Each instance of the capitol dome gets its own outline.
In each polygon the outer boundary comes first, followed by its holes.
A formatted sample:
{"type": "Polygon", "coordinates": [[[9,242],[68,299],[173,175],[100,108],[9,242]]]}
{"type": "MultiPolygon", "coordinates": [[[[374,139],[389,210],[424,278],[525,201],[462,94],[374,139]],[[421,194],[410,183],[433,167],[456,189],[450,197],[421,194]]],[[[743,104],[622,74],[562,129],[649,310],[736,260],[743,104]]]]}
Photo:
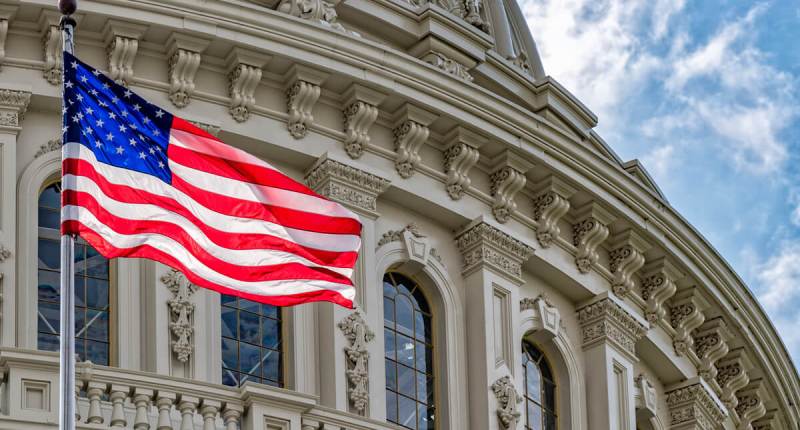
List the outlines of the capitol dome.
{"type": "MultiPolygon", "coordinates": [[[[259,157],[359,215],[363,223],[362,250],[355,271],[356,311],[323,302],[280,309],[194,287],[179,273],[151,260],[105,259],[85,243],[78,243],[76,284],[79,428],[297,430],[341,429],[532,430],[800,429],[800,378],[776,330],[746,285],[694,227],[677,213],[639,162],[621,160],[594,130],[598,118],[545,70],[518,4],[512,0],[84,0],[76,13],[76,56],[142,96],[229,143],[259,157]]],[[[62,45],[56,1],[0,0],[0,429],[52,429],[58,423],[59,229],[62,45]]]]}

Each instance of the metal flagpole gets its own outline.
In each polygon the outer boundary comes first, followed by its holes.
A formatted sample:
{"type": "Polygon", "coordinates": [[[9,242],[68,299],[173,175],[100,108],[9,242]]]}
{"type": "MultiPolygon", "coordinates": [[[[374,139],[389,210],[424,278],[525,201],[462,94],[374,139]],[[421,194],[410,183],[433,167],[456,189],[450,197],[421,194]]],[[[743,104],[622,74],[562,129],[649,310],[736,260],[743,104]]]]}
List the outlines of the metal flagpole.
{"type": "MultiPolygon", "coordinates": [[[[61,240],[60,312],[60,393],[59,397],[60,405],[59,426],[60,430],[74,430],[76,418],[75,365],[74,286],[74,245],[75,239],[73,235],[62,235],[61,240]]],[[[59,0],[58,5],[62,15],[60,23],[62,32],[63,50],[72,54],[74,47],[74,30],[77,22],[71,16],[77,8],[77,0],[59,0]]],[[[62,103],[66,105],[63,95],[62,87],[62,103]]],[[[62,161],[64,156],[62,151],[62,161]]]]}

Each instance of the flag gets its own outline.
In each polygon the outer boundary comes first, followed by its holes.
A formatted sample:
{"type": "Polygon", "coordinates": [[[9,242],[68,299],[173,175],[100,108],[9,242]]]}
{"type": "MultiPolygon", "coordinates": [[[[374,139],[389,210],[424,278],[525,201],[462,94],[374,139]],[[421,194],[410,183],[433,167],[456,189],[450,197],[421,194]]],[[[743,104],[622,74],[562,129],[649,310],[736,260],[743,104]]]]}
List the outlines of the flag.
{"type": "Polygon", "coordinates": [[[182,272],[188,280],[198,286],[268,304],[283,306],[315,301],[328,301],[352,308],[355,291],[351,279],[360,246],[361,225],[358,217],[346,208],[319,195],[258,158],[226,144],[192,124],[159,108],[71,55],[64,52],[64,78],[62,196],[62,234],[78,234],[106,258],[132,257],[153,259],[182,272]]]}

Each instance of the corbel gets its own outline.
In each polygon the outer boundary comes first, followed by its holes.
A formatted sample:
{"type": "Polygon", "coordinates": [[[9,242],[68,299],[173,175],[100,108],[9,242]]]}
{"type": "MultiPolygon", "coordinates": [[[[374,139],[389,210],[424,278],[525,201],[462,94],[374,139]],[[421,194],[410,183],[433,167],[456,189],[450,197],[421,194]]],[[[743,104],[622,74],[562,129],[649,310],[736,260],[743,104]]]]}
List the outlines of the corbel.
{"type": "Polygon", "coordinates": [[[693,331],[702,325],[705,320],[705,316],[703,311],[709,307],[708,301],[703,297],[698,288],[694,287],[690,287],[676,293],[671,300],[670,313],[670,325],[675,331],[673,342],[673,346],[675,351],[678,356],[683,356],[693,351],[693,345],[694,341],[691,335],[693,331]]]}
{"type": "Polygon", "coordinates": [[[394,127],[393,132],[395,140],[395,149],[396,153],[395,166],[398,173],[401,177],[406,179],[412,176],[416,167],[421,160],[418,152],[429,136],[429,126],[437,119],[438,115],[408,103],[406,103],[394,113],[394,127]]]}
{"type": "Polygon", "coordinates": [[[458,200],[462,197],[465,191],[469,188],[471,181],[468,175],[471,168],[475,166],[480,156],[478,149],[486,142],[486,138],[462,126],[457,126],[445,136],[444,140],[448,146],[444,153],[444,172],[447,176],[445,182],[446,190],[451,199],[458,200]]]}
{"type": "Polygon", "coordinates": [[[369,132],[379,113],[378,107],[387,95],[360,84],[354,82],[345,92],[342,98],[343,102],[344,130],[345,135],[344,144],[346,153],[353,159],[360,158],[370,141],[369,132]]]}
{"type": "Polygon", "coordinates": [[[8,28],[10,22],[13,18],[17,10],[17,6],[5,5],[0,5],[0,66],[2,66],[5,60],[5,48],[7,36],[8,28]]]}
{"type": "Polygon", "coordinates": [[[492,212],[496,220],[501,223],[507,222],[518,206],[515,201],[515,196],[525,185],[527,181],[526,174],[534,165],[513,152],[507,150],[494,160],[490,176],[491,185],[490,192],[494,200],[492,208],[492,212]]]}
{"type": "Polygon", "coordinates": [[[39,18],[39,26],[41,31],[42,37],[43,57],[44,61],[43,76],[51,85],[60,85],[63,77],[62,33],[59,24],[60,15],[54,11],[43,11],[39,18]]]}
{"type": "Polygon", "coordinates": [[[729,352],[728,340],[731,339],[732,335],[722,317],[716,317],[706,321],[693,333],[694,343],[694,349],[700,363],[698,367],[698,374],[708,383],[713,386],[717,391],[721,391],[716,380],[717,373],[718,373],[715,363],[729,352]]]}
{"type": "Polygon", "coordinates": [[[106,23],[103,32],[105,45],[107,48],[107,53],[109,68],[109,77],[119,84],[126,86],[132,81],[134,73],[133,68],[138,49],[138,44],[148,27],[146,26],[113,19],[109,19],[106,23]]]}
{"type": "Polygon", "coordinates": [[[536,236],[539,243],[543,248],[550,247],[558,238],[560,233],[559,220],[569,211],[570,205],[569,198],[576,192],[575,188],[570,185],[561,179],[553,175],[549,175],[537,185],[533,202],[534,212],[533,217],[538,223],[536,230],[536,236]]]}
{"type": "Polygon", "coordinates": [[[255,106],[255,91],[262,77],[262,69],[271,58],[267,55],[237,47],[232,50],[226,60],[228,67],[228,91],[230,99],[229,106],[229,113],[238,122],[244,122],[249,118],[250,110],[255,106]]]}
{"type": "Polygon", "coordinates": [[[752,362],[743,348],[736,348],[715,364],[717,370],[716,381],[721,391],[720,398],[730,412],[735,410],[739,402],[736,395],[737,391],[747,386],[750,381],[749,372],[753,367],[752,362]]]}
{"type": "Polygon", "coordinates": [[[677,290],[677,281],[685,276],[677,266],[664,256],[647,264],[642,270],[642,298],[645,302],[645,317],[652,325],[665,320],[667,310],[664,306],[665,302],[674,295],[677,290]]]}
{"type": "Polygon", "coordinates": [[[776,430],[785,428],[780,423],[780,413],[778,409],[772,409],[767,411],[765,415],[752,423],[753,430],[776,430]]]}
{"type": "Polygon", "coordinates": [[[644,252],[648,250],[650,246],[646,240],[632,229],[628,229],[616,235],[612,240],[609,253],[610,266],[610,270],[613,276],[612,283],[612,290],[618,297],[623,298],[629,294],[633,289],[634,285],[633,274],[644,266],[645,261],[644,252]]]}
{"type": "Polygon", "coordinates": [[[750,430],[753,422],[763,417],[766,413],[766,402],[768,394],[762,379],[758,379],[750,382],[747,386],[738,391],[736,394],[738,401],[735,411],[740,421],[738,430],[750,430]]]}
{"type": "Polygon", "coordinates": [[[588,273],[592,267],[596,265],[599,259],[598,247],[609,237],[609,230],[608,226],[615,218],[597,202],[591,201],[576,210],[575,221],[573,225],[573,244],[576,248],[575,262],[578,269],[581,273],[588,273]]]}
{"type": "Polygon", "coordinates": [[[300,139],[306,136],[308,129],[313,122],[312,110],[321,93],[321,84],[327,79],[328,74],[300,64],[294,64],[284,76],[284,80],[287,84],[285,91],[287,99],[287,109],[288,117],[287,128],[293,138],[300,139]]]}
{"type": "Polygon", "coordinates": [[[169,99],[177,108],[182,108],[188,105],[195,89],[195,76],[201,61],[201,55],[211,42],[208,40],[178,33],[173,33],[167,41],[167,53],[169,68],[169,99]]]}

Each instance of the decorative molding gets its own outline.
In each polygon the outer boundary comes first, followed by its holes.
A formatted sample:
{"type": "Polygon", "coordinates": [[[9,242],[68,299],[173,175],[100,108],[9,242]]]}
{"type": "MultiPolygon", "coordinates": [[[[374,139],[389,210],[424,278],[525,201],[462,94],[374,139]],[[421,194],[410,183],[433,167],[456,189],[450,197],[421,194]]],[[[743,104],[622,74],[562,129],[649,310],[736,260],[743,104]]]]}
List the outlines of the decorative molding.
{"type": "Polygon", "coordinates": [[[536,236],[539,243],[543,248],[549,247],[560,236],[560,228],[558,224],[560,220],[569,210],[570,206],[569,199],[576,191],[573,187],[557,177],[553,175],[549,175],[539,184],[533,202],[534,211],[533,218],[538,222],[536,230],[536,236]]]}
{"type": "Polygon", "coordinates": [[[507,58],[512,64],[520,69],[523,73],[531,76],[533,75],[531,69],[527,56],[526,52],[520,52],[515,56],[511,56],[507,58]]]}
{"type": "Polygon", "coordinates": [[[492,211],[495,218],[499,223],[506,223],[516,209],[517,205],[514,199],[516,195],[525,185],[527,181],[525,174],[533,165],[521,157],[507,150],[500,156],[498,160],[494,160],[494,165],[490,175],[490,194],[494,199],[492,207],[492,211]]]}
{"type": "Polygon", "coordinates": [[[785,428],[779,425],[779,421],[780,411],[776,409],[772,409],[767,411],[764,416],[752,423],[753,430],[777,430],[785,428]]]}
{"type": "Polygon", "coordinates": [[[748,430],[752,428],[751,424],[755,421],[763,417],[767,413],[765,404],[767,393],[762,380],[758,379],[751,382],[744,388],[737,392],[736,395],[738,401],[735,410],[740,422],[737,430],[748,430]]]}
{"type": "Polygon", "coordinates": [[[5,60],[5,49],[9,20],[7,17],[0,17],[0,66],[1,68],[5,60]]]}
{"type": "Polygon", "coordinates": [[[673,346],[675,351],[678,356],[683,356],[693,350],[694,344],[694,340],[691,335],[692,332],[703,324],[705,320],[704,310],[709,307],[709,303],[705,300],[697,287],[690,287],[675,294],[671,300],[670,311],[670,324],[675,331],[675,335],[673,341],[673,346]]]}
{"type": "Polygon", "coordinates": [[[719,429],[726,415],[710,388],[700,378],[693,378],[680,386],[665,393],[669,410],[670,424],[671,428],[706,430],[714,430],[719,429]]]}
{"type": "Polygon", "coordinates": [[[170,322],[169,327],[174,337],[171,342],[172,348],[179,361],[184,363],[188,362],[190,356],[193,352],[194,348],[194,344],[192,336],[193,332],[193,314],[195,306],[191,301],[191,297],[198,288],[189,282],[181,273],[176,270],[172,269],[167,274],[161,277],[161,282],[172,292],[173,297],[167,302],[171,312],[170,322]]]}
{"type": "Polygon", "coordinates": [[[417,223],[410,223],[402,229],[398,230],[390,230],[383,234],[381,238],[377,243],[377,247],[380,247],[388,243],[393,242],[400,242],[403,240],[403,236],[404,232],[408,232],[412,234],[415,238],[425,238],[426,236],[420,232],[417,223]]]}
{"type": "Polygon", "coordinates": [[[543,330],[552,338],[557,337],[561,326],[560,312],[550,301],[545,293],[541,293],[535,298],[525,297],[520,300],[520,312],[533,311],[535,318],[539,321],[541,325],[538,329],[543,330]]]}
{"type": "Polygon", "coordinates": [[[482,31],[487,32],[489,31],[489,26],[485,16],[486,13],[483,0],[463,0],[463,12],[462,16],[464,20],[471,24],[482,31]]]}
{"type": "Polygon", "coordinates": [[[716,381],[721,390],[720,398],[729,411],[735,411],[738,404],[737,391],[747,386],[750,381],[748,371],[753,368],[753,364],[742,347],[733,350],[727,355],[715,364],[717,370],[716,381]]]}
{"type": "Polygon", "coordinates": [[[650,247],[647,243],[641,236],[631,229],[628,229],[618,234],[612,239],[609,254],[610,266],[610,270],[613,276],[612,283],[612,290],[618,297],[623,298],[633,290],[634,285],[633,274],[644,266],[645,261],[644,252],[650,247]]]}
{"type": "Polygon", "coordinates": [[[456,245],[463,258],[462,274],[466,276],[479,269],[488,268],[518,284],[522,284],[522,264],[533,255],[534,250],[529,246],[481,220],[473,223],[456,236],[456,245]]]}
{"type": "Polygon", "coordinates": [[[57,23],[52,23],[48,22],[43,35],[42,41],[44,60],[43,76],[51,85],[60,85],[63,78],[62,32],[57,23]]]}
{"type": "Polygon", "coordinates": [[[305,137],[309,128],[313,122],[313,116],[312,111],[321,93],[321,89],[320,85],[324,82],[328,75],[325,73],[314,70],[306,66],[295,64],[287,73],[284,79],[288,84],[285,91],[287,100],[287,111],[288,115],[287,128],[291,136],[296,139],[300,139],[305,137]]]}
{"type": "Polygon", "coordinates": [[[636,409],[647,411],[648,418],[657,416],[658,405],[657,398],[657,393],[654,385],[645,375],[639,374],[634,380],[634,384],[636,392],[635,397],[636,409]]]}
{"type": "Polygon", "coordinates": [[[444,172],[447,176],[445,182],[447,192],[451,199],[458,200],[462,197],[465,191],[469,188],[471,181],[468,175],[470,170],[478,162],[480,155],[478,149],[486,140],[481,136],[461,126],[457,126],[444,138],[445,142],[450,142],[444,153],[444,172]]]}
{"type": "Polygon", "coordinates": [[[576,248],[575,261],[578,270],[582,273],[588,273],[597,263],[599,259],[598,247],[609,237],[609,230],[608,226],[615,218],[597,202],[591,201],[577,209],[575,219],[573,226],[573,244],[576,248]]]}
{"type": "Polygon", "coordinates": [[[26,91],[13,90],[9,89],[0,89],[0,127],[11,127],[16,128],[20,126],[31,99],[31,93],[26,91]]]}
{"type": "Polygon", "coordinates": [[[103,31],[105,43],[107,48],[107,56],[109,68],[108,73],[109,77],[119,84],[125,86],[132,82],[134,74],[134,64],[138,50],[138,44],[147,29],[147,26],[140,25],[113,19],[109,19],[106,24],[103,31]]]}
{"type": "Polygon", "coordinates": [[[366,412],[369,401],[368,367],[369,353],[366,344],[372,340],[375,336],[361,316],[360,312],[356,311],[350,314],[337,324],[351,344],[346,346],[345,350],[349,363],[346,371],[350,384],[348,389],[349,397],[356,411],[362,415],[366,412]]]}
{"type": "Polygon", "coordinates": [[[720,316],[706,321],[693,333],[694,343],[694,350],[700,362],[698,366],[698,374],[707,382],[716,386],[717,391],[719,391],[716,381],[717,369],[714,364],[729,352],[729,347],[727,342],[732,336],[724,320],[720,316]]]}
{"type": "Polygon", "coordinates": [[[345,136],[344,143],[346,153],[353,159],[360,158],[365,148],[369,145],[370,139],[368,133],[377,118],[379,112],[378,105],[382,102],[386,95],[354,82],[348,89],[343,97],[345,107],[343,111],[345,136]]]}
{"type": "Polygon", "coordinates": [[[642,275],[642,297],[645,302],[645,316],[649,323],[656,325],[659,322],[664,321],[667,313],[664,303],[676,293],[677,289],[677,280],[681,279],[684,275],[671,260],[662,257],[649,263],[643,270],[642,275]]]}
{"type": "Polygon", "coordinates": [[[389,188],[390,181],[364,171],[329,158],[326,153],[307,172],[305,179],[306,184],[316,192],[332,200],[340,203],[354,210],[377,219],[377,197],[389,188]]]}
{"type": "Polygon", "coordinates": [[[517,392],[510,378],[507,374],[495,381],[491,386],[498,403],[497,415],[502,428],[507,430],[516,429],[521,414],[517,409],[517,404],[522,402],[523,398],[517,392]]]}
{"type": "Polygon", "coordinates": [[[47,153],[57,151],[61,149],[62,145],[62,139],[63,138],[59,137],[54,139],[49,140],[46,144],[41,145],[37,151],[34,155],[34,158],[37,158],[47,153]]]}
{"type": "Polygon", "coordinates": [[[471,82],[475,79],[470,74],[466,66],[450,58],[439,52],[432,51],[423,56],[422,60],[447,73],[467,82],[471,82]]]}
{"type": "Polygon", "coordinates": [[[0,263],[4,262],[7,259],[11,257],[12,253],[11,251],[6,248],[1,243],[0,246],[0,263]]]}
{"type": "Polygon", "coordinates": [[[238,48],[234,48],[228,56],[226,60],[229,67],[228,77],[229,113],[238,122],[244,122],[249,119],[250,111],[255,105],[255,91],[262,77],[262,69],[271,58],[263,54],[238,48]]]}
{"type": "Polygon", "coordinates": [[[624,305],[611,295],[606,295],[593,302],[582,307],[577,310],[578,320],[582,330],[583,348],[587,349],[598,343],[607,342],[615,346],[622,352],[627,354],[633,361],[637,361],[635,347],[636,343],[644,336],[648,328],[645,323],[623,307],[624,305]]]}
{"type": "Polygon", "coordinates": [[[282,0],[277,8],[278,11],[284,13],[306,20],[317,23],[335,30],[356,36],[360,36],[357,32],[351,31],[344,28],[341,24],[337,22],[338,16],[335,7],[339,4],[341,0],[282,0]]]}
{"type": "Polygon", "coordinates": [[[414,174],[414,170],[421,160],[418,152],[421,147],[426,141],[430,132],[428,126],[438,117],[432,113],[407,103],[394,113],[395,121],[395,126],[393,130],[395,145],[396,156],[395,161],[395,167],[399,175],[405,179],[409,178],[414,174]]]}
{"type": "Polygon", "coordinates": [[[169,95],[170,100],[177,108],[182,108],[188,106],[195,89],[195,76],[201,61],[201,54],[207,47],[210,41],[190,36],[177,33],[173,33],[167,43],[168,47],[169,84],[170,82],[169,95]]]}

